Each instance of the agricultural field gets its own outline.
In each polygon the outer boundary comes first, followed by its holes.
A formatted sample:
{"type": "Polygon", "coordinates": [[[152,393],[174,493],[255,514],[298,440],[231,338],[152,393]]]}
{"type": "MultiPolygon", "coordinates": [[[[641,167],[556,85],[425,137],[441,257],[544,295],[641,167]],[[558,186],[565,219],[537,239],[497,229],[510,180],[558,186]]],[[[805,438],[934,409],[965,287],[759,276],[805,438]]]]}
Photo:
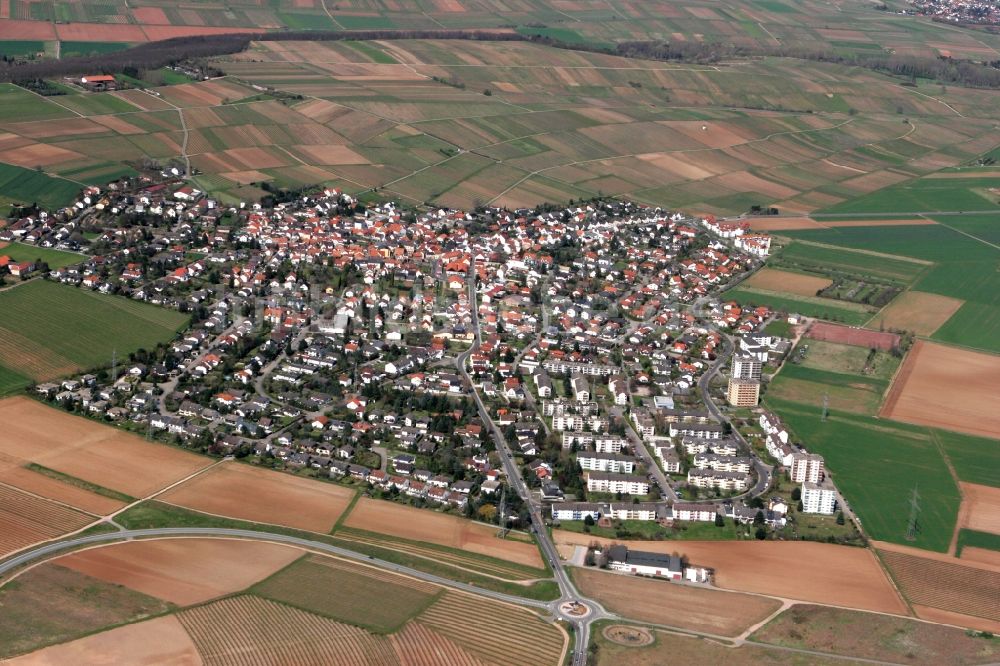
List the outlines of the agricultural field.
{"type": "Polygon", "coordinates": [[[110,364],[112,353],[116,351],[120,358],[139,348],[150,348],[173,337],[187,323],[188,317],[180,313],[120,297],[102,294],[42,280],[35,280],[0,293],[0,309],[5,314],[0,326],[0,364],[37,382],[51,379],[77,371],[110,364]]]}
{"type": "Polygon", "coordinates": [[[67,179],[52,176],[40,171],[10,164],[0,163],[0,211],[6,217],[12,204],[29,204],[36,203],[40,206],[56,210],[71,204],[80,192],[80,185],[67,179]]]}
{"type": "Polygon", "coordinates": [[[774,292],[786,292],[792,294],[804,296],[816,296],[818,292],[828,287],[833,283],[830,279],[770,268],[764,268],[756,273],[743,283],[747,286],[774,292]]]}
{"type": "Polygon", "coordinates": [[[42,541],[53,539],[86,526],[98,518],[69,508],[46,499],[40,498],[11,487],[0,485],[0,557],[42,541]]]}
{"type": "Polygon", "coordinates": [[[898,663],[932,666],[943,663],[964,664],[983,664],[993,662],[1000,656],[1000,645],[997,641],[969,636],[964,630],[907,619],[812,605],[797,605],[785,611],[751,636],[752,640],[773,645],[824,652],[838,655],[898,663]]]}
{"type": "Polygon", "coordinates": [[[959,528],[977,532],[994,534],[1000,542],[1000,487],[992,487],[962,482],[961,487],[963,498],[963,504],[959,522],[959,528]]]}
{"type": "Polygon", "coordinates": [[[76,253],[29,245],[14,242],[0,248],[0,256],[7,255],[13,262],[31,261],[36,263],[41,262],[47,264],[49,268],[53,270],[80,263],[88,258],[84,255],[76,253]]]}
{"type": "Polygon", "coordinates": [[[881,410],[882,416],[909,423],[956,431],[979,436],[996,438],[1000,432],[1000,397],[995,390],[1000,374],[1000,356],[960,349],[918,340],[909,353],[881,410]]]}
{"type": "MultiPolygon", "coordinates": [[[[930,339],[992,352],[1000,352],[1000,274],[996,269],[1000,256],[1000,250],[990,241],[991,227],[981,216],[956,216],[938,216],[934,225],[876,227],[855,227],[818,230],[787,231],[782,233],[798,239],[842,247],[846,250],[877,252],[929,262],[917,276],[912,286],[913,290],[964,301],[957,311],[933,332],[930,339]]],[[[871,262],[880,267],[884,261],[871,262]]],[[[877,315],[872,322],[880,321],[877,315]]]]}
{"type": "Polygon", "coordinates": [[[958,559],[944,559],[924,557],[906,552],[882,549],[878,553],[902,593],[915,608],[917,615],[926,619],[938,619],[934,611],[943,611],[982,619],[986,629],[993,631],[1000,629],[1000,607],[995,603],[1000,593],[1000,571],[986,565],[964,564],[958,559]]]}
{"type": "Polygon", "coordinates": [[[132,590],[97,579],[54,564],[48,564],[24,572],[15,579],[0,586],[0,603],[5,611],[0,614],[0,658],[9,657],[93,632],[108,626],[136,620],[168,611],[172,605],[132,590]]]}
{"type": "Polygon", "coordinates": [[[526,609],[455,591],[355,562],[311,554],[290,546],[248,540],[205,538],[168,538],[103,545],[59,557],[0,584],[0,600],[5,608],[0,623],[1,656],[23,655],[12,664],[81,663],[96,653],[116,663],[183,663],[216,664],[269,663],[322,664],[397,663],[414,666],[436,662],[472,666],[481,664],[560,663],[568,644],[565,632],[526,609]]]}
{"type": "Polygon", "coordinates": [[[523,568],[540,568],[544,566],[538,549],[533,542],[526,542],[510,538],[502,540],[497,538],[495,527],[444,514],[409,507],[399,504],[362,497],[357,503],[336,533],[338,537],[355,538],[345,528],[391,536],[410,541],[424,542],[477,555],[508,561],[523,568]]]}
{"type": "MultiPolygon", "coordinates": [[[[62,474],[67,479],[78,479],[93,487],[107,488],[132,497],[144,497],[188,476],[210,464],[210,460],[174,447],[150,443],[130,433],[55,409],[25,397],[13,397],[0,400],[0,422],[5,424],[4,438],[0,438],[0,482],[4,482],[8,469],[20,467],[33,463],[62,474]]],[[[59,495],[51,495],[54,499],[65,501],[59,495]]],[[[10,481],[16,485],[24,481],[10,481]]],[[[33,487],[28,486],[34,492],[40,492],[33,487]]]]}
{"type": "Polygon", "coordinates": [[[695,588],[663,581],[605,572],[591,568],[575,568],[572,572],[574,581],[584,595],[597,601],[610,611],[632,620],[676,626],[686,629],[725,636],[736,636],[757,622],[761,621],[780,608],[780,602],[763,597],[695,588]]]}
{"type": "Polygon", "coordinates": [[[201,603],[240,591],[282,569],[300,557],[302,552],[292,547],[262,542],[210,539],[173,539],[133,541],[85,550],[58,558],[58,565],[103,581],[181,606],[201,603]]]}
{"type": "MultiPolygon", "coordinates": [[[[767,393],[768,398],[790,400],[813,406],[822,405],[825,397],[831,409],[859,414],[876,415],[889,385],[889,379],[860,373],[835,372],[809,367],[804,364],[786,363],[768,386],[767,393]]],[[[881,363],[882,368],[892,367],[894,360],[887,354],[881,352],[882,359],[873,363],[881,363]]]]}
{"type": "Polygon", "coordinates": [[[931,336],[960,309],[964,302],[960,299],[917,291],[906,291],[877,314],[867,325],[892,330],[910,331],[919,336],[931,336]]]}
{"type": "Polygon", "coordinates": [[[727,541],[723,542],[689,541],[679,544],[675,542],[609,540],[562,530],[553,530],[553,538],[564,557],[570,557],[576,546],[587,546],[593,541],[601,543],[622,543],[630,548],[670,554],[678,551],[696,566],[705,566],[715,569],[715,585],[725,590],[775,596],[887,613],[905,614],[906,608],[870,550],[809,541],[727,541]],[[852,571],[851,577],[842,576],[843,571],[852,571]]]}
{"type": "MultiPolygon", "coordinates": [[[[57,104],[46,99],[47,111],[65,123],[0,116],[0,137],[10,134],[11,150],[0,150],[0,160],[82,183],[101,183],[118,169],[131,168],[145,157],[166,161],[179,158],[184,137],[174,105],[181,106],[189,129],[187,154],[200,172],[197,184],[225,202],[237,202],[261,191],[249,184],[268,180],[283,188],[322,184],[361,194],[373,188],[405,201],[461,206],[490,202],[519,206],[609,194],[699,212],[740,213],[755,205],[776,205],[783,211],[806,213],[974,160],[997,147],[989,131],[994,101],[991,91],[940,92],[937,87],[901,88],[880,75],[834,65],[772,59],[708,66],[642,61],[515,42],[397,40],[366,42],[262,42],[217,64],[234,78],[157,88],[163,99],[126,92],[66,95],[57,104]],[[966,116],[962,124],[953,123],[939,98],[966,116]],[[123,113],[125,100],[149,111],[123,113]],[[264,96],[245,82],[274,89],[264,96]],[[897,109],[916,121],[902,123],[897,109]]],[[[149,33],[153,26],[120,25],[122,42],[134,31],[149,33]]],[[[329,17],[323,12],[288,8],[284,15],[329,17]]],[[[147,6],[134,10],[170,14],[173,10],[147,6]]]]}
{"type": "Polygon", "coordinates": [[[736,648],[723,644],[718,641],[667,631],[652,630],[653,644],[639,648],[633,644],[623,644],[609,639],[602,629],[602,623],[595,623],[591,642],[597,646],[595,665],[600,666],[659,666],[666,664],[685,666],[699,666],[706,663],[723,664],[730,666],[756,666],[760,664],[773,664],[781,666],[843,666],[844,660],[837,658],[825,658],[812,654],[807,655],[755,645],[745,644],[736,648]]]}
{"type": "Polygon", "coordinates": [[[250,521],[273,524],[328,534],[354,497],[354,491],[339,485],[298,477],[268,469],[253,467],[235,462],[226,462],[158,497],[162,501],[202,512],[250,521]]]}
{"type": "Polygon", "coordinates": [[[440,596],[441,589],[428,583],[388,573],[381,570],[329,558],[310,556],[300,560],[254,587],[252,591],[256,595],[303,609],[336,620],[363,627],[376,633],[386,634],[398,631],[407,621],[419,615],[440,596]],[[378,595],[371,594],[373,587],[378,589],[378,595]],[[337,594],[330,594],[330,590],[337,590],[337,594]]]}

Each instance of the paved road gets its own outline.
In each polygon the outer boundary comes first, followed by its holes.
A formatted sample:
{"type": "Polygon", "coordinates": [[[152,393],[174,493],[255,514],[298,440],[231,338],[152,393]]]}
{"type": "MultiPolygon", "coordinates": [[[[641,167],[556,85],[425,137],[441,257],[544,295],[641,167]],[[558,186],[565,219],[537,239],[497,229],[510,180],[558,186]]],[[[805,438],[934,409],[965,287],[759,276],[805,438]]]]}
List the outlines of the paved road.
{"type": "Polygon", "coordinates": [[[529,508],[531,524],[544,557],[548,561],[562,595],[555,605],[555,613],[574,627],[574,648],[571,662],[573,666],[584,666],[587,662],[587,650],[589,643],[591,622],[599,619],[612,617],[597,603],[581,596],[570,579],[561,561],[557,550],[547,531],[540,504],[534,500],[522,478],[502,433],[493,421],[480,395],[467,371],[466,361],[481,345],[481,334],[475,288],[476,276],[474,266],[468,275],[469,298],[475,340],[472,346],[456,358],[455,367],[470,384],[479,415],[493,437],[498,455],[505,471],[509,485],[529,508]],[[584,619],[558,613],[558,604],[567,601],[575,601],[585,604],[591,611],[584,619]]]}
{"type": "Polygon", "coordinates": [[[655,457],[649,452],[640,436],[634,431],[631,423],[624,413],[624,409],[619,405],[610,410],[611,415],[622,418],[625,422],[625,433],[638,457],[644,461],[650,474],[660,489],[663,501],[676,501],[678,498],[669,481],[655,457]]]}
{"type": "Polygon", "coordinates": [[[372,557],[347,549],[320,542],[287,535],[251,530],[212,528],[156,528],[152,529],[128,530],[90,535],[44,545],[0,563],[0,577],[12,570],[42,558],[65,550],[84,546],[139,538],[162,537],[221,537],[259,540],[293,545],[371,564],[402,574],[441,585],[485,596],[502,601],[551,611],[555,603],[529,599],[483,589],[473,585],[459,582],[372,557]]]}

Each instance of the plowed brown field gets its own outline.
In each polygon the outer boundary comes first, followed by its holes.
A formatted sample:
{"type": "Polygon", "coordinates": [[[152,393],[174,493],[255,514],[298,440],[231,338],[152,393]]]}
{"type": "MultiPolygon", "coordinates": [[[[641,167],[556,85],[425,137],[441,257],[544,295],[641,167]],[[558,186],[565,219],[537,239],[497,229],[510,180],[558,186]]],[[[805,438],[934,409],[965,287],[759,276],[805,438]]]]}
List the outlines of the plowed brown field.
{"type": "Polygon", "coordinates": [[[736,636],[754,624],[763,620],[781,607],[780,601],[758,596],[700,588],[664,581],[605,572],[591,568],[578,568],[573,570],[573,578],[583,594],[598,601],[608,610],[630,619],[668,625],[725,636],[736,636]]]}
{"type": "Polygon", "coordinates": [[[199,511],[236,518],[326,533],[330,531],[353,497],[355,491],[330,483],[307,479],[267,469],[231,462],[226,462],[167,492],[159,498],[163,501],[199,511]]]}
{"type": "Polygon", "coordinates": [[[158,618],[124,626],[66,643],[49,647],[5,662],[11,666],[57,666],[65,664],[100,664],[110,666],[114,664],[128,664],[134,666],[201,666],[202,660],[189,635],[175,616],[163,616],[158,618]]]}
{"type": "Polygon", "coordinates": [[[946,429],[991,438],[1000,438],[1000,393],[995,389],[1000,383],[1000,356],[971,351],[918,340],[908,354],[893,383],[880,415],[908,423],[946,429]]]}
{"type": "Polygon", "coordinates": [[[299,549],[265,542],[201,538],[180,538],[134,541],[89,549],[58,558],[58,564],[102,580],[122,585],[151,596],[182,605],[199,603],[244,589],[283,568],[303,555],[299,549]]]}
{"type": "Polygon", "coordinates": [[[888,329],[912,331],[918,335],[927,336],[931,335],[953,315],[964,304],[962,300],[925,292],[907,291],[900,295],[874,317],[872,321],[881,324],[888,329]]]}
{"type": "Polygon", "coordinates": [[[456,517],[369,498],[361,498],[343,524],[349,527],[386,534],[416,541],[422,541],[455,548],[535,567],[544,566],[537,548],[534,544],[496,538],[496,528],[456,517]]]}
{"type": "Polygon", "coordinates": [[[32,462],[80,479],[136,497],[144,497],[207,466],[211,460],[169,446],[149,443],[134,435],[79,417],[71,415],[25,397],[15,397],[0,400],[0,423],[5,424],[0,433],[0,480],[4,469],[32,462]]]}
{"type": "Polygon", "coordinates": [[[0,485],[0,557],[38,542],[54,538],[83,527],[94,521],[93,517],[41,498],[33,496],[9,486],[0,485]]]}
{"type": "Polygon", "coordinates": [[[832,284],[832,280],[824,278],[770,268],[764,268],[753,275],[750,279],[744,283],[748,286],[778,292],[788,293],[809,296],[816,296],[818,291],[824,289],[832,284]]]}

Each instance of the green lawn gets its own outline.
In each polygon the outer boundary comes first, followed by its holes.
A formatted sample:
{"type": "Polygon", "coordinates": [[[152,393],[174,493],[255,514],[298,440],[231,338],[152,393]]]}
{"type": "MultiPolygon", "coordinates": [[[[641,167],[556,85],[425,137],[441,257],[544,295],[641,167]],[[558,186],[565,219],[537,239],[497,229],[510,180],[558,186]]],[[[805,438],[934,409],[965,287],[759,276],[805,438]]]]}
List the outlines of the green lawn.
{"type": "MultiPolygon", "coordinates": [[[[41,207],[53,210],[65,207],[72,203],[80,192],[82,186],[71,181],[31,169],[0,163],[0,203],[20,203],[27,204],[36,203],[41,207]]],[[[2,115],[3,99],[0,95],[0,115],[2,115]]]]}
{"type": "Polygon", "coordinates": [[[0,362],[36,379],[64,374],[67,370],[109,365],[114,351],[122,361],[129,353],[141,348],[152,349],[157,343],[169,341],[188,322],[188,317],[178,312],[119,297],[102,294],[42,280],[35,281],[0,293],[0,336],[7,335],[9,339],[0,352],[0,362]]]}
{"type": "Polygon", "coordinates": [[[777,376],[768,387],[767,396],[791,400],[814,406],[822,405],[825,395],[831,409],[874,415],[878,411],[884,393],[888,386],[888,380],[852,374],[832,372],[790,363],[786,363],[777,376]]]}
{"type": "Polygon", "coordinates": [[[960,495],[956,484],[950,475],[940,451],[926,429],[914,428],[874,418],[833,411],[825,422],[821,418],[821,407],[770,398],[766,401],[785,421],[809,450],[823,455],[835,482],[859,517],[866,533],[873,538],[943,552],[947,550],[957,517],[960,495]],[[910,494],[916,486],[921,496],[920,529],[915,542],[906,541],[910,494]]]}
{"type": "Polygon", "coordinates": [[[12,243],[0,249],[0,256],[6,255],[15,261],[36,261],[40,260],[46,263],[51,270],[79,263],[88,259],[85,255],[48,248],[32,246],[20,243],[12,243]]]}

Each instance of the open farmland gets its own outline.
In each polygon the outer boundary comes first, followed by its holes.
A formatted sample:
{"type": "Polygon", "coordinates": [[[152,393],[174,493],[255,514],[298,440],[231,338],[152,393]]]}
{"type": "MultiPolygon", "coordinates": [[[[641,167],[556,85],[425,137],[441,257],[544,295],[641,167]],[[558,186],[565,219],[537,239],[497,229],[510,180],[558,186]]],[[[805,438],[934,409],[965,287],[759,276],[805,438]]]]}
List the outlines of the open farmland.
{"type": "MultiPolygon", "coordinates": [[[[823,455],[837,485],[859,517],[867,534],[874,538],[897,543],[906,543],[908,499],[914,487],[918,487],[921,497],[920,530],[913,545],[942,552],[947,550],[956,522],[960,498],[957,484],[949,473],[940,442],[941,432],[839,411],[832,411],[827,420],[823,422],[821,402],[808,404],[767,396],[766,403],[780,415],[800,441],[807,442],[809,450],[823,455]],[[893,469],[893,474],[886,474],[884,469],[893,469]]],[[[980,448],[989,440],[978,440],[972,447],[980,448]]]]}
{"type": "Polygon", "coordinates": [[[725,291],[725,299],[735,301],[742,305],[755,306],[766,306],[778,312],[792,313],[846,323],[852,325],[858,325],[870,319],[875,310],[866,306],[837,300],[812,296],[798,296],[790,293],[778,292],[749,287],[741,287],[725,291]]]}
{"type": "Polygon", "coordinates": [[[90,524],[95,518],[48,500],[36,497],[11,487],[0,485],[0,557],[42,541],[52,539],[90,524]]]}
{"type": "Polygon", "coordinates": [[[435,585],[386,572],[379,569],[326,557],[309,556],[300,560],[253,588],[253,592],[260,596],[291,605],[337,620],[364,627],[378,633],[396,632],[409,620],[423,612],[437,597],[441,590],[435,585]]]}
{"type": "Polygon", "coordinates": [[[0,293],[0,310],[5,314],[0,323],[0,364],[37,381],[43,381],[80,370],[110,364],[112,353],[116,351],[120,358],[139,348],[150,348],[173,337],[189,318],[184,314],[116,296],[111,296],[41,280],[35,280],[0,293]]]}
{"type": "Polygon", "coordinates": [[[263,542],[219,539],[196,539],[184,538],[135,541],[93,548],[61,557],[56,561],[59,565],[101,580],[179,605],[191,605],[240,591],[283,568],[302,555],[296,548],[263,542]]]}
{"type": "Polygon", "coordinates": [[[762,597],[704,589],[663,581],[612,573],[586,568],[573,569],[573,578],[583,594],[597,601],[610,611],[632,620],[675,626],[691,630],[726,636],[736,636],[757,622],[761,621],[780,608],[780,602],[762,597]]]}
{"type": "Polygon", "coordinates": [[[1000,379],[1000,356],[970,351],[917,340],[895,380],[881,412],[882,416],[905,422],[962,432],[980,436],[996,438],[1000,432],[1000,398],[995,389],[1000,379]]]}
{"type": "Polygon", "coordinates": [[[992,631],[1000,630],[1000,606],[995,602],[1000,596],[1000,571],[987,565],[964,563],[957,559],[923,557],[903,551],[880,549],[879,554],[902,593],[915,608],[918,616],[935,619],[932,612],[922,611],[921,607],[984,619],[992,631]]]}
{"type": "MultiPolygon", "coordinates": [[[[21,654],[49,644],[67,640],[94,632],[108,626],[139,619],[167,611],[170,604],[114,584],[99,580],[57,565],[45,564],[22,573],[13,581],[0,585],[0,607],[4,608],[0,616],[0,658],[21,654]]],[[[33,661],[29,658],[17,663],[81,663],[73,660],[33,661]]]]}
{"type": "Polygon", "coordinates": [[[13,659],[7,662],[11,666],[49,666],[53,664],[80,664],[96,659],[109,664],[173,664],[179,666],[200,666],[203,662],[193,641],[175,616],[167,615],[119,627],[106,631],[87,635],[79,639],[45,648],[13,659]]]}
{"type": "Polygon", "coordinates": [[[149,443],[137,436],[84,418],[68,414],[25,397],[15,397],[0,400],[0,421],[5,425],[0,437],[0,480],[5,469],[33,462],[72,477],[135,497],[144,497],[207,466],[211,460],[170,446],[149,443]]]}
{"type": "MultiPolygon", "coordinates": [[[[972,160],[998,146],[989,131],[994,92],[909,91],[878,75],[836,65],[767,59],[730,64],[682,65],[563,50],[522,42],[397,40],[366,42],[263,42],[218,63],[232,78],[160,87],[161,99],[129,92],[67,95],[65,107],[50,103],[53,119],[0,118],[0,137],[10,135],[10,155],[0,149],[0,160],[84,183],[98,183],[150,156],[163,161],[180,158],[185,135],[172,104],[181,107],[187,126],[187,155],[201,173],[196,183],[222,200],[233,203],[261,192],[249,184],[269,180],[281,188],[324,183],[355,193],[375,189],[406,201],[462,206],[491,201],[516,207],[608,194],[700,212],[744,213],[751,205],[776,205],[783,211],[806,213],[972,160]],[[964,113],[963,124],[952,123],[949,109],[934,96],[964,113]],[[276,89],[265,96],[245,83],[276,89]]],[[[114,26],[147,33],[151,27],[114,26]]]]}
{"type": "Polygon", "coordinates": [[[756,273],[744,283],[748,286],[775,292],[784,292],[806,296],[815,296],[818,292],[832,284],[831,280],[825,278],[817,277],[769,268],[764,268],[756,273]]]}
{"type": "Polygon", "coordinates": [[[226,462],[162,495],[160,500],[198,511],[256,522],[260,522],[325,533],[331,530],[354,496],[354,492],[344,487],[233,462],[226,462]]]}
{"type": "MultiPolygon", "coordinates": [[[[820,230],[803,230],[782,232],[794,238],[844,247],[837,252],[857,254],[876,252],[901,258],[908,257],[925,263],[912,285],[914,290],[961,300],[964,304],[930,336],[935,340],[1000,353],[1000,273],[996,270],[1000,255],[997,244],[988,240],[990,227],[978,216],[969,216],[970,222],[962,222],[966,216],[938,216],[936,225],[877,227],[855,227],[820,230]],[[962,230],[967,223],[971,231],[962,230]]],[[[890,262],[868,261],[875,269],[890,262]]],[[[793,243],[789,249],[798,247],[801,243],[793,243]]]]}
{"type": "Polygon", "coordinates": [[[963,503],[959,527],[1000,536],[1000,488],[968,483],[962,483],[963,503]]]}
{"type": "Polygon", "coordinates": [[[906,291],[876,315],[868,325],[877,325],[886,329],[909,331],[921,336],[931,336],[950,318],[954,315],[964,303],[960,299],[917,291],[906,291]]]}
{"type": "MultiPolygon", "coordinates": [[[[361,498],[343,523],[345,527],[394,536],[413,541],[421,541],[512,562],[523,567],[542,567],[543,563],[537,547],[532,543],[527,543],[510,538],[503,540],[497,538],[495,527],[447,515],[369,498],[361,498]]],[[[336,536],[341,536],[339,529],[336,536]]]]}
{"type": "Polygon", "coordinates": [[[1000,647],[995,642],[967,635],[965,630],[906,619],[820,606],[797,605],[784,612],[752,635],[752,640],[776,645],[868,659],[933,666],[944,663],[961,664],[981,664],[994,662],[1000,653],[1000,647]]]}
{"type": "MultiPolygon", "coordinates": [[[[620,541],[630,548],[669,554],[679,550],[696,566],[706,566],[715,569],[714,583],[722,589],[796,599],[888,613],[905,613],[905,608],[874,556],[869,550],[815,542],[741,541],[684,541],[680,550],[677,542],[637,541],[620,541]],[[841,574],[848,570],[853,575],[846,577],[841,574]]],[[[602,543],[619,542],[556,529],[552,535],[564,557],[571,555],[575,545],[587,546],[592,540],[602,543]]]]}

